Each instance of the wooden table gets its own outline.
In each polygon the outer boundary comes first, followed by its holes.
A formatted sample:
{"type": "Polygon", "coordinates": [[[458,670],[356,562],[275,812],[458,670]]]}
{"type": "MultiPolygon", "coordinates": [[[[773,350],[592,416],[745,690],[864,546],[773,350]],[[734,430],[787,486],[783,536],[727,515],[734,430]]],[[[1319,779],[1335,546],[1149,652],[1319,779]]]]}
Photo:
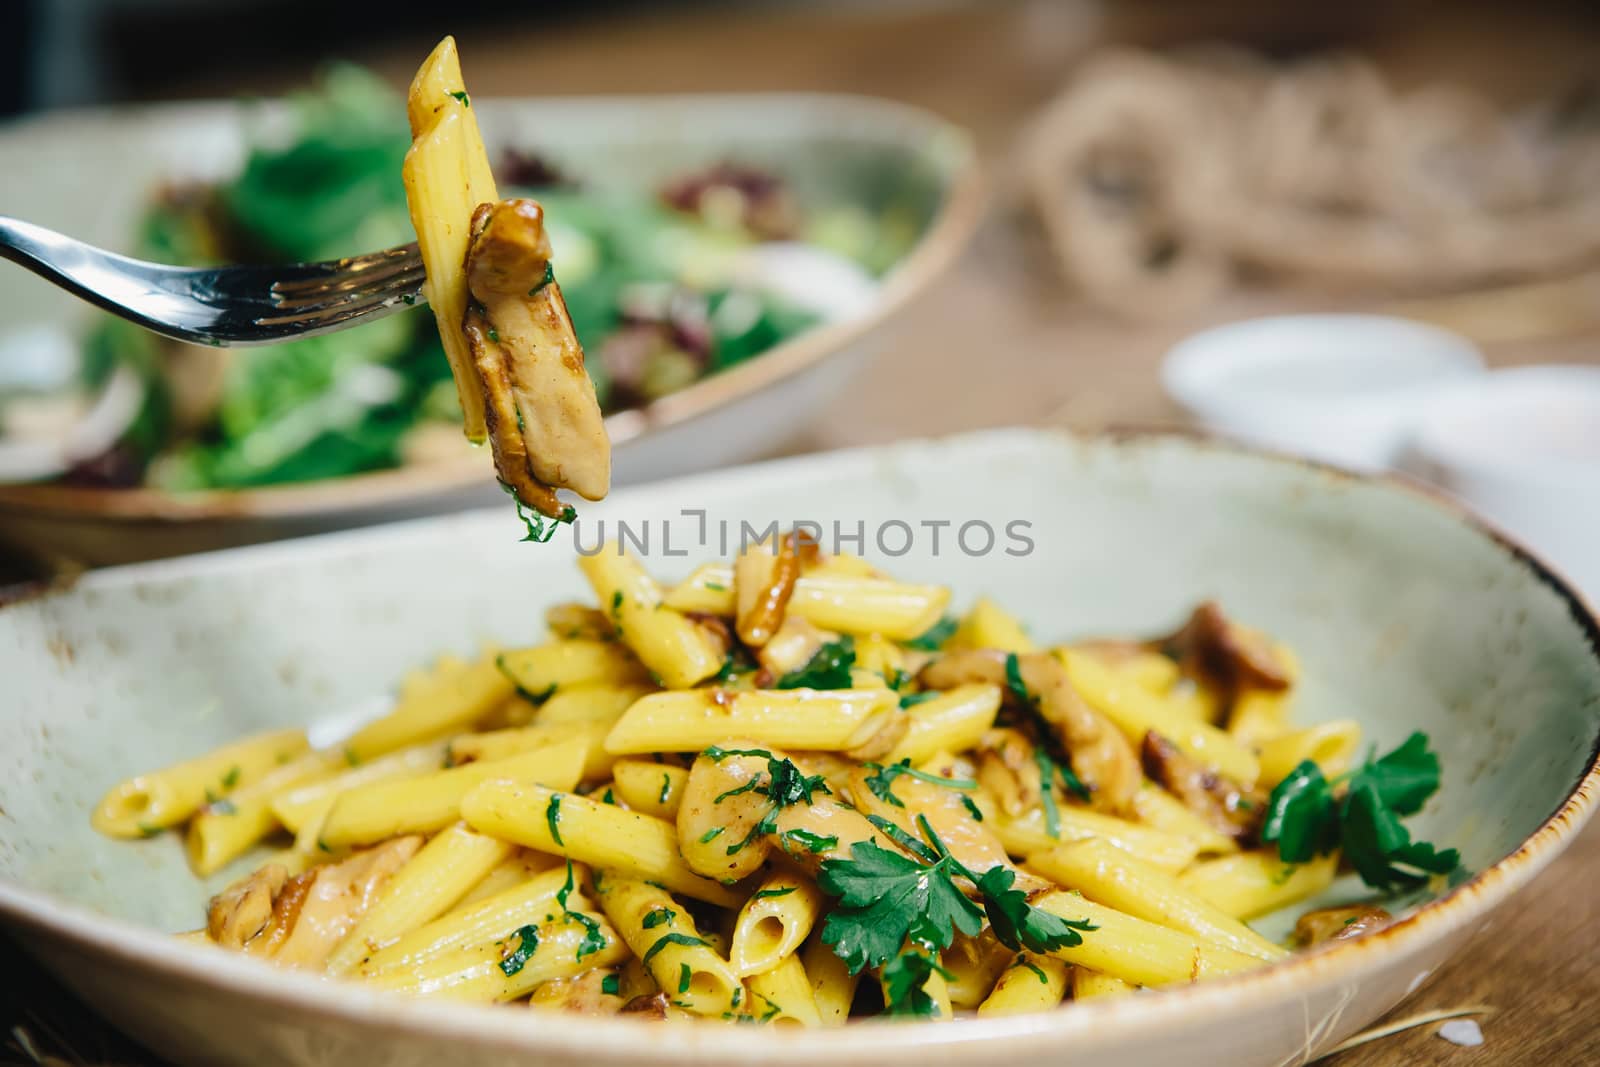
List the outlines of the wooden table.
{"type": "MultiPolygon", "coordinates": [[[[1510,98],[1524,98],[1594,65],[1596,41],[1538,8],[1513,13],[1457,4],[1446,20],[1433,4],[1359,4],[1319,14],[1254,0],[1231,5],[992,3],[978,8],[889,4],[867,12],[839,5],[804,13],[781,8],[737,16],[726,9],[583,24],[541,33],[466,28],[458,34],[473,90],[485,94],[829,89],[886,95],[930,108],[973,128],[992,173],[996,206],[960,272],[919,302],[897,325],[881,358],[793,449],[829,448],[1008,423],[1056,421],[1078,425],[1176,420],[1156,381],[1159,357],[1174,340],[1202,325],[1269,310],[1334,306],[1331,298],[1278,292],[1241,292],[1192,319],[1131,324],[1088,309],[1063,290],[1014,194],[1011,151],[1028,115],[1056,91],[1076,59],[1106,41],[1161,44],[1213,35],[1289,47],[1332,39],[1366,47],[1402,85],[1453,76],[1510,98]]],[[[1482,1022],[1486,1045],[1460,1049],[1423,1028],[1332,1057],[1337,1067],[1401,1064],[1499,1065],[1600,1063],[1600,934],[1600,825],[1595,825],[1398,1014],[1484,1003],[1497,1010],[1482,1022]]],[[[1598,361],[1599,329],[1588,334],[1490,348],[1494,363],[1598,361]]],[[[184,88],[202,96],[246,89],[268,92],[303,83],[303,68],[247,76],[246,85],[198,81],[184,88]]],[[[432,42],[419,37],[411,46],[351,55],[402,82],[432,42]]]]}

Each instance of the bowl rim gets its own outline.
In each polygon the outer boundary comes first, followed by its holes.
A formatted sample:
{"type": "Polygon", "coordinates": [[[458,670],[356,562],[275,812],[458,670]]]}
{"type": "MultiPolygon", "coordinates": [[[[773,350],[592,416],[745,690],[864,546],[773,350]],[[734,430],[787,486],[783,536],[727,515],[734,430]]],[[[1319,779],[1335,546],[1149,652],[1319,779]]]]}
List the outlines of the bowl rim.
{"type": "MultiPolygon", "coordinates": [[[[1226,1011],[1241,999],[1299,1003],[1306,987],[1338,982],[1352,987],[1392,959],[1403,958],[1480,919],[1552,862],[1591,817],[1600,798],[1600,736],[1598,732],[1585,767],[1555,810],[1511,853],[1393,924],[1363,938],[1324,945],[1254,971],[1161,990],[1159,995],[1108,999],[1026,1015],[959,1019],[955,1025],[910,1025],[873,1019],[836,1029],[786,1032],[779,1041],[764,1029],[671,1022],[673,1041],[657,1041],[658,1027],[639,1027],[637,1020],[507,1012],[495,1007],[399,997],[276,967],[214,946],[186,943],[144,925],[113,918],[0,879],[0,918],[66,942],[83,952],[109,954],[136,969],[153,968],[179,979],[295,1011],[299,1017],[356,1026],[382,1026],[397,1034],[470,1042],[486,1049],[538,1050],[547,1054],[639,1056],[646,1062],[702,1067],[708,1063],[793,1064],[831,1053],[917,1053],[918,1062],[931,1065],[965,1063],[979,1046],[1003,1039],[1014,1054],[1058,1055],[1064,1039],[1095,1043],[1116,1042],[1136,1031],[1175,1030],[1226,1011]]],[[[1042,439],[1123,446],[1170,441],[1184,447],[1316,472],[1346,483],[1370,485],[1412,497],[1483,537],[1558,597],[1600,664],[1600,617],[1582,594],[1543,559],[1451,497],[1402,475],[1361,473],[1240,443],[1201,431],[1161,427],[1081,433],[1053,426],[1022,431],[1042,439]]],[[[1020,432],[1015,429],[972,433],[835,452],[832,456],[881,454],[911,444],[974,441],[1020,432]]],[[[167,572],[188,562],[180,558],[108,569],[105,574],[167,572]]],[[[801,456],[737,468],[747,470],[801,463],[817,457],[801,456]]],[[[1308,1025],[1306,1054],[1332,1034],[1314,1033],[1308,1025]]],[[[341,538],[383,535],[381,529],[323,535],[341,538]]],[[[283,550],[283,543],[223,552],[283,550]]]]}
{"type": "MultiPolygon", "coordinates": [[[[970,130],[926,108],[868,94],[776,91],[744,93],[617,94],[564,97],[485,97],[483,106],[598,106],[643,102],[654,108],[739,105],[836,104],[883,122],[917,130],[926,144],[938,140],[951,162],[941,201],[930,223],[915,245],[879,281],[876,298],[862,314],[815,326],[745,362],[705,378],[649,404],[611,414],[604,422],[614,448],[639,440],[651,432],[677,427],[704,417],[736,399],[759,392],[845,351],[848,346],[877,330],[948,269],[971,240],[987,210],[989,184],[970,130]]],[[[107,489],[21,483],[0,485],[0,517],[8,512],[97,519],[113,522],[181,522],[251,518],[305,518],[324,513],[373,509],[465,488],[492,477],[486,451],[450,459],[313,481],[234,490],[214,489],[181,494],[153,488],[107,489]]],[[[168,105],[149,105],[132,109],[143,117],[165,112],[205,114],[237,105],[229,101],[202,101],[168,105]]],[[[66,121],[108,112],[66,112],[66,121]]]]}

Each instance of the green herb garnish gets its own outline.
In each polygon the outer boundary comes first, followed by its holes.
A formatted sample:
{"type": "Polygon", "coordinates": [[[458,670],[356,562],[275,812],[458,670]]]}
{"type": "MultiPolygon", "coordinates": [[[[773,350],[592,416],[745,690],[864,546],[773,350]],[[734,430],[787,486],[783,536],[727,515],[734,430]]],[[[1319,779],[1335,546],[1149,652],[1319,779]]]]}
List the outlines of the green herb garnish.
{"type": "Polygon", "coordinates": [[[518,942],[517,947],[499,963],[500,970],[508,977],[519,974],[538,947],[538,931],[533,925],[524,925],[516,930],[512,935],[518,942]]]}
{"type": "Polygon", "coordinates": [[[448,95],[456,99],[465,107],[470,108],[470,99],[468,95],[465,91],[451,91],[448,95]]]}
{"type": "Polygon", "coordinates": [[[1029,904],[1024,893],[1011,887],[1016,874],[1007,867],[996,867],[979,877],[953,856],[923,815],[916,820],[927,844],[913,840],[915,860],[865,840],[851,844],[851,859],[827,859],[821,865],[817,884],[840,902],[825,921],[822,937],[855,974],[869,966],[881,966],[897,955],[908,940],[935,952],[949,947],[956,931],[971,936],[979,932],[986,914],[997,936],[1009,949],[1045,952],[1082,943],[1080,931],[1092,929],[1088,923],[1064,920],[1029,904]],[[983,905],[971,901],[955,883],[959,876],[975,884],[983,905]]]}
{"type": "Polygon", "coordinates": [[[874,795],[893,806],[903,808],[904,804],[892,791],[893,780],[903,775],[932,784],[962,791],[976,790],[978,782],[968,779],[947,778],[915,769],[910,766],[910,759],[906,758],[894,764],[884,765],[867,761],[862,765],[875,771],[864,780],[874,795]]]}
{"type": "Polygon", "coordinates": [[[722,834],[726,828],[722,826],[716,826],[705,832],[699,839],[700,843],[705,844],[710,842],[722,834]]]}
{"type": "Polygon", "coordinates": [[[838,844],[838,838],[834,835],[821,835],[803,828],[796,828],[784,832],[781,836],[786,851],[790,851],[787,844],[792,840],[796,842],[812,854],[818,854],[836,848],[838,844]]]}
{"type": "Polygon", "coordinates": [[[688,993],[692,978],[692,970],[687,963],[680,963],[680,973],[678,985],[678,992],[681,994],[688,993]]]}
{"type": "Polygon", "coordinates": [[[895,956],[885,963],[882,970],[885,1001],[885,1014],[892,1016],[931,1018],[939,1016],[938,1005],[925,989],[926,983],[933,973],[938,973],[947,980],[953,980],[955,976],[937,962],[932,953],[909,949],[895,956]]]}
{"type": "Polygon", "coordinates": [[[1424,884],[1431,875],[1448,875],[1459,867],[1459,851],[1452,849],[1439,850],[1429,842],[1413,842],[1401,819],[1416,813],[1439,786],[1439,757],[1429,749],[1426,735],[1416,731],[1399,747],[1330,782],[1312,760],[1303,761],[1274,788],[1268,803],[1261,836],[1264,843],[1277,843],[1280,858],[1287,864],[1302,863],[1338,847],[1369,886],[1380,889],[1411,888],[1424,884]],[[1336,786],[1346,785],[1343,796],[1336,796],[1336,786]]]}
{"type": "Polygon", "coordinates": [[[671,922],[678,915],[673,909],[662,906],[653,909],[643,918],[642,925],[643,929],[651,929],[671,922]]]}
{"type": "Polygon", "coordinates": [[[237,765],[233,765],[226,773],[221,780],[221,786],[225,789],[232,789],[238,784],[241,774],[241,768],[237,765]]]}
{"type": "Polygon", "coordinates": [[[814,689],[846,689],[852,685],[851,671],[855,662],[854,638],[846,634],[838,640],[823,645],[802,668],[788,673],[781,677],[776,684],[777,689],[809,688],[814,689]]]}
{"type": "Polygon", "coordinates": [[[907,647],[924,651],[939,651],[954,633],[958,627],[958,620],[947,615],[922,634],[904,643],[907,647]]]}
{"type": "Polygon", "coordinates": [[[662,785],[659,793],[658,800],[659,803],[665,805],[668,801],[672,786],[672,777],[664,772],[662,785]]]}
{"type": "Polygon", "coordinates": [[[605,976],[601,982],[601,992],[606,995],[615,996],[620,996],[620,975],[612,973],[605,976]]]}
{"type": "Polygon", "coordinates": [[[787,886],[782,888],[770,889],[764,889],[758,890],[752,894],[751,899],[754,900],[783,897],[795,892],[795,886],[787,886]]]}
{"type": "Polygon", "coordinates": [[[561,794],[557,793],[550,797],[545,814],[548,827],[554,843],[559,846],[564,847],[564,843],[559,830],[561,794]]]}
{"type": "Polygon", "coordinates": [[[709,942],[696,936],[675,932],[664,935],[652,944],[641,959],[641,965],[647,967],[652,959],[662,950],[669,945],[677,945],[689,947],[702,946],[709,947],[709,942]]]}
{"type": "Polygon", "coordinates": [[[553,263],[547,261],[544,275],[542,279],[539,283],[529,290],[528,295],[532,296],[536,295],[545,288],[549,286],[555,279],[553,263]]]}

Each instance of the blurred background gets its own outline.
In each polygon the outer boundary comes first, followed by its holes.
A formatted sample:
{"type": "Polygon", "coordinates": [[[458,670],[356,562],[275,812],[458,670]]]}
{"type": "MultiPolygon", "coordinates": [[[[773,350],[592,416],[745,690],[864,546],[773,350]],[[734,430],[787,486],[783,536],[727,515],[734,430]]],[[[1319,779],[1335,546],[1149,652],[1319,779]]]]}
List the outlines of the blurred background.
{"type": "MultiPolygon", "coordinates": [[[[738,445],[698,452],[665,442],[666,466],[623,460],[624,481],[764,455],[1019,423],[1097,426],[1194,423],[1344,464],[1416,472],[1456,491],[1600,585],[1600,564],[1580,547],[1600,525],[1600,345],[1600,6],[1580,0],[1357,2],[1333,5],[1095,0],[515,4],[456,0],[444,15],[287,0],[12,0],[1,45],[0,104],[13,132],[44,129],[74,108],[321,92],[321,114],[365,114],[323,76],[333,62],[355,64],[398,92],[440,35],[455,34],[473,94],[489,97],[813,91],[865,94],[914,105],[970,132],[985,191],[981,226],[940,225],[966,180],[955,162],[913,145],[894,166],[947,168],[908,193],[830,191],[831,204],[813,204],[819,180],[769,160],[742,170],[736,136],[672,168],[647,150],[640,226],[697,225],[695,261],[669,264],[672,285],[698,289],[691,316],[641,296],[638,257],[620,253],[589,289],[564,266],[563,286],[597,311],[579,327],[609,410],[645,419],[613,424],[628,438],[672,422],[650,404],[795,337],[834,312],[780,295],[763,295],[756,329],[730,341],[718,308],[738,287],[704,265],[733,243],[797,242],[844,259],[865,294],[915,290],[872,331],[872,361],[852,362],[781,426],[736,405],[711,435],[738,445]],[[1312,312],[1369,312],[1442,327],[1448,334],[1394,330],[1394,323],[1309,320],[1217,335],[1200,331],[1268,316],[1312,312]],[[936,262],[917,242],[942,244],[955,265],[932,282],[904,264],[936,262]],[[732,229],[711,210],[724,193],[738,206],[732,229]],[[1505,378],[1483,372],[1532,365],[1561,371],[1505,378]]],[[[277,416],[236,363],[193,417],[168,420],[159,446],[84,457],[8,480],[108,487],[241,490],[391,467],[451,450],[385,405],[359,441],[338,426],[268,463],[253,462],[277,416]]],[[[363,250],[394,235],[380,226],[239,242],[248,178],[207,188],[149,181],[133,162],[111,201],[155,205],[140,229],[125,217],[107,237],[104,205],[38,221],[169,259],[199,256],[171,235],[221,202],[236,214],[216,259],[363,250]]],[[[597,157],[570,167],[532,130],[501,184],[607,187],[620,176],[597,157]]],[[[50,434],[32,396],[9,409],[0,378],[0,435],[50,434]]],[[[452,418],[446,389],[407,377],[407,409],[452,418]]],[[[16,498],[0,494],[0,538],[39,543],[16,498]]],[[[7,201],[33,204],[25,188],[61,180],[40,168],[9,171],[7,201]]],[[[338,178],[278,167],[292,194],[338,178]]],[[[437,362],[408,350],[385,358],[403,377],[437,362]]],[[[169,164],[180,176],[190,169],[181,138],[169,164]]],[[[280,214],[304,213],[276,189],[280,214]]],[[[613,235],[586,235],[609,256],[613,235]]]]}

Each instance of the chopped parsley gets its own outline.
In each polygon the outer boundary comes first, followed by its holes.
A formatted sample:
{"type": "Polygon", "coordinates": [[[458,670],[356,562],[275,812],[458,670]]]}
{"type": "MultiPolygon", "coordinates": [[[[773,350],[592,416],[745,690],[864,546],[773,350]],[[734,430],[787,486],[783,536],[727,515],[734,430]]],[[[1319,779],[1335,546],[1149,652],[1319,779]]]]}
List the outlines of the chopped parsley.
{"type": "Polygon", "coordinates": [[[922,634],[904,643],[908,647],[923,651],[939,651],[954,633],[958,627],[958,620],[947,615],[922,634]]]}
{"type": "Polygon", "coordinates": [[[606,975],[601,982],[601,992],[606,995],[615,996],[620,996],[620,975],[614,973],[606,975]]]}
{"type": "Polygon", "coordinates": [[[702,585],[705,589],[716,592],[727,592],[727,586],[717,582],[707,581],[702,585]]]}
{"type": "Polygon", "coordinates": [[[1414,888],[1426,883],[1431,875],[1449,875],[1459,867],[1458,850],[1437,848],[1429,842],[1414,841],[1400,819],[1416,813],[1439,786],[1439,761],[1422,732],[1415,732],[1400,746],[1381,757],[1370,757],[1362,766],[1329,782],[1315,763],[1306,759],[1275,787],[1269,799],[1261,836],[1263,843],[1277,843],[1280,858],[1287,864],[1302,863],[1338,848],[1370,887],[1387,890],[1414,888]],[[1345,785],[1343,795],[1336,795],[1336,786],[1345,785]]]}
{"type": "Polygon", "coordinates": [[[667,804],[672,788],[672,778],[670,774],[664,773],[661,787],[658,798],[658,802],[663,805],[667,804]]]}
{"type": "MultiPolygon", "coordinates": [[[[764,774],[759,772],[748,781],[717,796],[712,803],[720,803],[727,798],[747,793],[755,793],[768,797],[773,803],[742,840],[727,847],[726,855],[734,855],[762,836],[777,832],[776,819],[780,809],[800,803],[813,804],[816,792],[832,795],[822,775],[807,776],[790,760],[778,757],[766,749],[729,750],[713,746],[704,750],[702,754],[716,762],[735,756],[763,757],[768,763],[764,774]]],[[[826,850],[830,845],[815,846],[817,841],[827,840],[808,831],[794,830],[785,835],[785,848],[790,835],[814,852],[826,850]]]]}
{"type": "Polygon", "coordinates": [[[709,843],[724,832],[726,828],[722,826],[716,826],[708,830],[699,838],[699,842],[703,844],[709,843]]]}
{"type": "Polygon", "coordinates": [[[547,805],[545,817],[552,839],[556,845],[564,847],[564,843],[559,830],[561,794],[557,793],[551,796],[547,805]]]}
{"type": "Polygon", "coordinates": [[[531,925],[525,925],[518,928],[511,936],[518,941],[516,948],[500,961],[499,966],[504,975],[508,977],[514,976],[521,971],[537,949],[539,941],[537,929],[531,925]]]}
{"type": "Polygon", "coordinates": [[[565,507],[560,516],[552,519],[533,509],[528,508],[510,485],[500,482],[502,489],[513,498],[517,515],[526,528],[526,535],[519,540],[523,542],[546,543],[553,538],[559,526],[573,522],[577,517],[576,509],[570,506],[565,507]]]}
{"type": "Polygon", "coordinates": [[[1053,794],[1055,780],[1058,776],[1067,791],[1085,801],[1090,800],[1090,791],[1065,760],[1057,760],[1045,747],[1051,735],[1049,727],[1040,714],[1037,699],[1031,694],[1022,678],[1019,658],[1016,653],[1008,653],[1005,665],[1006,686],[1034,721],[1037,732],[1036,760],[1041,776],[1040,790],[1046,817],[1047,831],[1051,837],[1058,837],[1059,818],[1053,794]]]}
{"type": "Polygon", "coordinates": [[[653,909],[644,916],[642,923],[643,929],[652,929],[671,922],[678,915],[673,909],[663,906],[653,909]]]}
{"type": "Polygon", "coordinates": [[[221,779],[221,786],[225,789],[232,789],[238,784],[241,774],[241,768],[237,765],[233,765],[221,779]]]}
{"type": "MultiPolygon", "coordinates": [[[[821,865],[817,884],[839,902],[828,916],[821,935],[853,973],[894,960],[907,940],[932,952],[948,948],[957,932],[973,937],[981,930],[985,915],[1004,946],[1041,953],[1082,943],[1081,932],[1094,929],[1088,922],[1066,920],[1029,904],[1025,893],[1013,888],[1015,871],[999,865],[978,876],[953,856],[923,815],[916,820],[926,844],[898,829],[891,836],[917,858],[911,858],[868,841],[853,842],[850,859],[827,859],[821,865]],[[976,885],[982,905],[968,898],[954,880],[961,876],[976,885]]],[[[894,824],[874,819],[880,829],[894,824]]]]}
{"type": "Polygon", "coordinates": [[[607,940],[600,927],[598,920],[584,913],[571,910],[567,903],[575,885],[573,863],[568,859],[566,865],[566,877],[563,887],[556,893],[556,899],[562,909],[564,921],[575,922],[584,927],[585,935],[578,948],[575,958],[580,961],[586,956],[603,950],[607,945],[607,940]]]}
{"type": "Polygon", "coordinates": [[[781,836],[785,851],[789,851],[788,842],[794,841],[814,855],[825,852],[837,847],[839,839],[834,835],[822,835],[803,828],[796,828],[784,832],[781,836]]]}
{"type": "Polygon", "coordinates": [[[1040,983],[1048,985],[1049,981],[1048,977],[1040,967],[1029,959],[1020,955],[1013,965],[1013,968],[1025,968],[1033,972],[1040,983]]]}
{"type": "Polygon", "coordinates": [[[490,342],[498,344],[500,341],[500,337],[496,328],[492,325],[490,325],[487,330],[487,336],[490,342]]]}
{"type": "Polygon", "coordinates": [[[691,967],[686,963],[680,963],[680,973],[678,985],[678,993],[683,994],[689,991],[693,973],[691,967]]]}
{"type": "Polygon", "coordinates": [[[886,961],[882,970],[886,1015],[931,1018],[939,1016],[938,1005],[926,989],[927,980],[936,972],[948,981],[956,977],[939,964],[932,953],[909,949],[886,961]]]}
{"type": "Polygon", "coordinates": [[[465,91],[451,91],[448,95],[456,99],[466,108],[471,108],[470,99],[468,95],[465,91]]]}
{"type": "Polygon", "coordinates": [[[936,690],[926,690],[928,691],[902,694],[899,698],[899,704],[902,709],[909,708],[924,702],[934,699],[944,694],[936,690]]]}
{"type": "Polygon", "coordinates": [[[853,684],[851,672],[856,658],[853,636],[844,635],[839,640],[822,645],[803,667],[782,676],[776,683],[776,689],[810,688],[815,689],[847,689],[853,684]]]}
{"type": "Polygon", "coordinates": [[[863,766],[873,769],[874,773],[868,776],[865,780],[871,792],[881,800],[895,807],[904,808],[904,804],[892,791],[893,780],[903,775],[932,784],[962,791],[976,790],[978,782],[968,779],[947,778],[915,769],[910,766],[910,759],[906,758],[894,764],[886,765],[866,761],[863,766]]]}
{"type": "Polygon", "coordinates": [[[1060,826],[1059,813],[1054,793],[1054,784],[1056,765],[1043,747],[1036,747],[1035,752],[1035,760],[1040,773],[1040,792],[1045,821],[1046,833],[1052,838],[1060,838],[1060,826]]]}
{"type": "Polygon", "coordinates": [[[755,900],[784,897],[796,891],[796,887],[792,886],[788,886],[774,889],[764,889],[758,890],[752,894],[751,899],[755,900]]]}
{"type": "Polygon", "coordinates": [[[641,965],[647,967],[652,959],[661,951],[669,945],[678,945],[688,947],[709,947],[709,943],[703,939],[695,936],[676,932],[672,932],[662,936],[653,943],[641,959],[641,965]]]}
{"type": "Polygon", "coordinates": [[[551,284],[555,279],[553,263],[547,261],[545,272],[541,281],[528,291],[528,295],[532,296],[536,295],[551,284]]]}

